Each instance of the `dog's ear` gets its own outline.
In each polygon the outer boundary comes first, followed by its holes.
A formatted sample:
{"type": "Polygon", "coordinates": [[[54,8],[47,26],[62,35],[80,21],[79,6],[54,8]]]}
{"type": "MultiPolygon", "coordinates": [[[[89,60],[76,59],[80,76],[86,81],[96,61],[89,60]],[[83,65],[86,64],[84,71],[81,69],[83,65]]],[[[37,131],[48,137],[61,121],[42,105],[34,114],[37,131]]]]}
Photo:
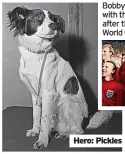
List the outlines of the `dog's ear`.
{"type": "Polygon", "coordinates": [[[64,19],[60,16],[59,15],[55,15],[55,16],[57,20],[56,22],[58,23],[58,27],[61,32],[64,33],[65,31],[65,23],[64,19]]]}
{"type": "Polygon", "coordinates": [[[29,10],[24,7],[16,7],[13,11],[9,11],[7,15],[8,15],[9,20],[9,24],[8,27],[10,27],[10,30],[14,29],[14,36],[15,38],[18,34],[23,35],[25,32],[25,26],[26,16],[28,15],[29,11],[29,10]]]}

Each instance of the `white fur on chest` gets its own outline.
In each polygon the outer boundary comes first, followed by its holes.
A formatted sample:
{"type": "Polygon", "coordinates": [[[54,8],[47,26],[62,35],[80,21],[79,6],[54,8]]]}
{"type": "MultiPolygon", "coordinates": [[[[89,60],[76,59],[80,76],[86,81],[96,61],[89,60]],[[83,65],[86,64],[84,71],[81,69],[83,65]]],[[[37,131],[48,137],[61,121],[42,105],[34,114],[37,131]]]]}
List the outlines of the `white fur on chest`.
{"type": "Polygon", "coordinates": [[[40,72],[43,61],[44,56],[45,55],[41,54],[32,53],[28,51],[24,48],[25,47],[19,46],[19,50],[21,55],[20,66],[20,70],[23,74],[27,75],[36,76],[38,79],[40,72]]]}

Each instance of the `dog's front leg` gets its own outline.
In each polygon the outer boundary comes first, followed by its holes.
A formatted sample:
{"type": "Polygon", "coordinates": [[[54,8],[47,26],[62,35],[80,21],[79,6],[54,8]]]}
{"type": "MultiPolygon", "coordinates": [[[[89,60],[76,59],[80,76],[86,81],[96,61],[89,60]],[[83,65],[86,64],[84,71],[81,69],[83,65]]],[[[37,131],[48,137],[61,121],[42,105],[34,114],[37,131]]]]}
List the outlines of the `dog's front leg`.
{"type": "Polygon", "coordinates": [[[34,136],[38,134],[39,134],[40,125],[41,113],[42,111],[40,110],[42,110],[40,106],[36,105],[36,101],[38,96],[37,93],[38,86],[37,83],[36,79],[32,77],[32,82],[31,84],[30,80],[26,74],[26,71],[24,74],[24,62],[23,57],[21,57],[20,62],[19,74],[20,78],[25,84],[31,93],[32,97],[33,109],[33,125],[32,129],[28,130],[27,129],[26,135],[27,137],[34,136]]]}
{"type": "Polygon", "coordinates": [[[52,107],[56,100],[58,95],[57,93],[50,91],[46,90],[48,89],[43,89],[42,96],[42,110],[41,125],[40,131],[39,138],[35,144],[34,145],[34,149],[42,148],[43,147],[47,147],[49,140],[49,134],[51,130],[51,126],[53,111],[53,107],[52,107]]]}
{"type": "Polygon", "coordinates": [[[42,87],[41,91],[42,97],[42,108],[41,125],[39,137],[35,144],[34,145],[34,149],[35,149],[43,147],[47,147],[49,140],[49,135],[51,130],[52,124],[51,126],[52,122],[53,108],[58,97],[59,96],[55,89],[55,81],[57,74],[57,63],[55,55],[53,56],[48,56],[45,64],[43,73],[41,83],[42,87]]]}
{"type": "Polygon", "coordinates": [[[27,137],[34,136],[35,136],[39,134],[40,130],[40,126],[41,114],[42,110],[41,106],[37,105],[36,102],[37,101],[36,97],[32,94],[33,109],[33,128],[29,130],[28,129],[26,135],[27,137]]]}

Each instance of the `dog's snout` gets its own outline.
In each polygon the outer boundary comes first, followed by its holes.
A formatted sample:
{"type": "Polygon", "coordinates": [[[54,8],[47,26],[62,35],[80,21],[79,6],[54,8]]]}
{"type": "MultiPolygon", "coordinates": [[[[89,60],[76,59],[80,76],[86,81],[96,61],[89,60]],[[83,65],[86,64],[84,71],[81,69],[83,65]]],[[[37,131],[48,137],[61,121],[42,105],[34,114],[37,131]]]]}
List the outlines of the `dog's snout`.
{"type": "Polygon", "coordinates": [[[52,29],[50,30],[57,30],[58,28],[58,27],[56,23],[52,23],[48,26],[52,29]]]}

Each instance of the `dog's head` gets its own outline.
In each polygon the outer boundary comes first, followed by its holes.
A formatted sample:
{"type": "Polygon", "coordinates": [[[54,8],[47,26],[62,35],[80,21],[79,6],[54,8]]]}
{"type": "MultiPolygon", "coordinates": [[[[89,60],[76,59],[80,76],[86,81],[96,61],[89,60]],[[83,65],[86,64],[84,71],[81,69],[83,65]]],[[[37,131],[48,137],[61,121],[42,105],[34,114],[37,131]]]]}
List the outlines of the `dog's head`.
{"type": "Polygon", "coordinates": [[[64,33],[65,31],[65,23],[63,19],[58,15],[55,15],[51,13],[48,11],[38,9],[28,10],[27,8],[23,7],[16,7],[13,11],[9,12],[8,13],[8,19],[9,17],[10,25],[9,23],[10,30],[14,29],[14,36],[20,35],[24,35],[25,34],[29,36],[35,35],[35,34],[42,37],[42,36],[48,38],[54,37],[58,32],[64,33]]]}
{"type": "Polygon", "coordinates": [[[55,41],[55,39],[60,33],[64,33],[65,31],[65,22],[62,18],[61,16],[52,14],[51,12],[45,10],[37,9],[30,10],[24,7],[16,7],[15,9],[9,12],[8,11],[9,24],[10,30],[14,30],[14,37],[18,36],[20,44],[22,44],[26,47],[31,48],[34,50],[38,50],[42,48],[40,47],[46,46],[43,48],[46,48],[47,44],[50,44],[55,41]],[[37,44],[37,48],[36,46],[37,44]]]}

